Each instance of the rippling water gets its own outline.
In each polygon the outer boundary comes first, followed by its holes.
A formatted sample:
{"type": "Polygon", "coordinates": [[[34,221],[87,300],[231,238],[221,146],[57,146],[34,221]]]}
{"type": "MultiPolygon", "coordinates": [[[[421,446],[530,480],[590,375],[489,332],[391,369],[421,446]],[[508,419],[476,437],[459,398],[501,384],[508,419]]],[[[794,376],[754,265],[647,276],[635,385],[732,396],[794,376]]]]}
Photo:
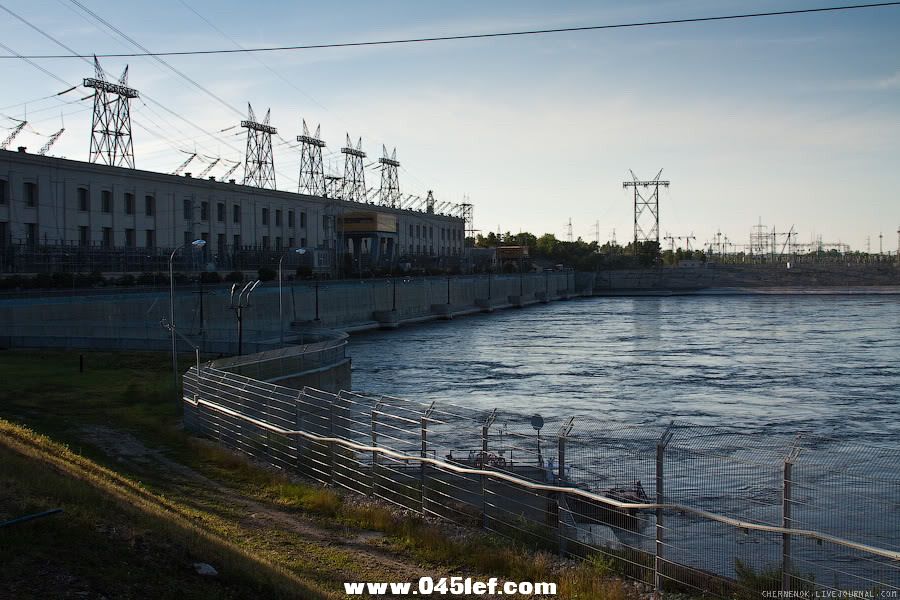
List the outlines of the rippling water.
{"type": "Polygon", "coordinates": [[[504,311],[353,337],[351,344],[354,388],[405,397],[552,415],[575,415],[582,420],[610,420],[633,424],[660,424],[674,419],[703,424],[739,426],[791,434],[801,429],[838,438],[875,439],[900,432],[900,296],[686,296],[682,297],[593,298],[504,311]]]}
{"type": "MultiPolygon", "coordinates": [[[[792,437],[803,431],[815,437],[794,477],[794,524],[900,551],[899,460],[900,406],[900,295],[864,296],[712,296],[597,298],[559,302],[352,337],[353,388],[427,402],[447,402],[480,409],[498,408],[527,428],[527,416],[538,411],[551,421],[575,415],[576,429],[594,434],[612,429],[611,439],[626,431],[644,439],[641,455],[628,455],[627,444],[614,444],[606,451],[602,437],[573,464],[598,473],[595,490],[636,479],[652,485],[653,440],[671,420],[730,429],[689,429],[685,448],[705,447],[706,459],[675,451],[668,462],[667,493],[676,501],[758,522],[781,525],[781,462],[792,437]],[[860,449],[859,444],[885,450],[860,449]]],[[[761,568],[780,560],[780,536],[748,536],[687,517],[672,517],[671,528],[691,532],[679,535],[679,557],[699,567],[732,576],[732,564],[722,564],[722,557],[740,557],[761,568]]],[[[832,548],[797,542],[794,556],[803,571],[857,588],[871,576],[871,559],[832,548]]],[[[614,534],[625,543],[651,551],[652,538],[618,531],[614,534]]]]}

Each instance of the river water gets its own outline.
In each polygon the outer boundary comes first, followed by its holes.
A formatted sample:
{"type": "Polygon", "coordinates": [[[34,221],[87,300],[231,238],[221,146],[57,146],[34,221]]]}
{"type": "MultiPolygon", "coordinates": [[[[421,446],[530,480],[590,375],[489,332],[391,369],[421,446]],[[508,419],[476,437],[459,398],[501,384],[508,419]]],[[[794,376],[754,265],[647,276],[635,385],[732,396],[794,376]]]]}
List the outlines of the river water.
{"type": "MultiPolygon", "coordinates": [[[[783,450],[799,432],[813,439],[794,475],[795,525],[886,548],[900,549],[900,295],[769,295],[745,296],[603,297],[560,302],[352,336],[353,389],[425,402],[450,403],[486,411],[495,407],[526,429],[531,413],[543,414],[552,433],[562,417],[575,416],[576,431],[604,431],[653,440],[671,420],[709,427],[690,429],[683,447],[702,446],[704,457],[684,452],[671,460],[667,489],[675,501],[749,520],[780,525],[783,450]]],[[[694,566],[732,576],[733,563],[722,564],[723,557],[739,556],[764,568],[780,560],[780,535],[746,536],[686,517],[681,524],[693,532],[677,542],[680,554],[694,566]]],[[[819,580],[861,589],[871,575],[871,561],[867,557],[809,543],[795,544],[795,559],[819,580]]],[[[624,465],[636,465],[629,476],[652,485],[653,446],[646,444],[630,456],[627,449],[606,454],[606,471],[593,483],[596,490],[615,483],[610,473],[624,465]]],[[[651,537],[616,531],[621,542],[650,550],[651,537]]],[[[575,461],[600,463],[603,457],[588,450],[575,461]]],[[[900,585],[900,571],[889,568],[896,585],[900,585]]]]}
{"type": "Polygon", "coordinates": [[[793,433],[801,430],[843,439],[882,441],[900,432],[900,295],[870,296],[704,296],[592,298],[505,311],[356,336],[351,338],[354,388],[414,399],[560,416],[575,415],[578,420],[609,421],[633,424],[661,424],[674,419],[700,424],[740,426],[763,432],[793,433]]]}

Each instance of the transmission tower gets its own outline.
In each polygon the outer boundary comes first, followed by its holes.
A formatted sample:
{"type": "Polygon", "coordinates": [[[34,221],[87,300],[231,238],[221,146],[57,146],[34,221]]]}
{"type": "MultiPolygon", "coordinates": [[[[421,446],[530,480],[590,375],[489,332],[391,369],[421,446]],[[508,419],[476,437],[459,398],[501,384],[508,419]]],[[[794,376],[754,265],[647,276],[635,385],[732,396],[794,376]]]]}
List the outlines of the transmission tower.
{"type": "Polygon", "coordinates": [[[130,111],[130,100],[139,97],[139,92],[135,89],[127,87],[128,65],[123,71],[118,83],[107,82],[96,55],[94,59],[95,77],[83,79],[83,86],[94,89],[94,98],[89,162],[94,163],[101,162],[108,165],[135,168],[130,111]]]}
{"type": "Polygon", "coordinates": [[[473,205],[467,201],[468,199],[466,196],[465,201],[460,206],[460,217],[465,221],[465,236],[473,238],[475,237],[473,210],[473,205]]]}
{"type": "Polygon", "coordinates": [[[425,202],[426,209],[426,213],[433,214],[435,207],[435,199],[432,190],[428,190],[425,202]]]}
{"type": "Polygon", "coordinates": [[[396,159],[396,150],[395,148],[389,158],[385,145],[383,145],[383,157],[377,160],[382,165],[380,195],[380,201],[383,206],[398,207],[401,197],[399,186],[398,173],[398,168],[401,164],[396,159]]]}
{"type": "Polygon", "coordinates": [[[320,137],[320,125],[317,125],[315,134],[311,136],[304,118],[302,122],[303,134],[296,137],[297,142],[301,142],[301,154],[300,171],[298,193],[314,196],[326,196],[326,185],[322,154],[322,149],[327,145],[320,137]]]}
{"type": "Polygon", "coordinates": [[[27,124],[27,121],[22,120],[16,127],[15,126],[10,133],[0,144],[0,149],[5,150],[7,149],[14,139],[22,130],[27,124]]]}
{"type": "Polygon", "coordinates": [[[333,199],[342,199],[343,183],[343,178],[336,175],[325,175],[325,197],[333,199]]]}
{"type": "Polygon", "coordinates": [[[660,186],[668,187],[670,182],[659,179],[663,170],[661,168],[655,178],[649,181],[641,180],[630,170],[633,180],[622,183],[624,188],[632,187],[634,199],[634,238],[633,253],[637,255],[639,242],[654,242],[659,246],[659,217],[658,202],[660,186]],[[645,197],[641,190],[652,191],[649,196],[645,197]]]}
{"type": "Polygon", "coordinates": [[[46,154],[53,145],[65,131],[65,127],[62,128],[50,136],[46,143],[42,146],[37,154],[42,156],[46,154]]]}
{"type": "Polygon", "coordinates": [[[366,190],[364,176],[364,165],[363,160],[367,154],[361,150],[361,138],[359,138],[356,148],[353,147],[349,134],[347,134],[345,147],[341,148],[341,153],[345,154],[345,161],[342,191],[342,197],[344,200],[364,203],[366,199],[366,190]]]}
{"type": "Polygon", "coordinates": [[[568,220],[566,227],[567,227],[566,232],[567,242],[574,242],[573,226],[571,216],[568,220]]]}
{"type": "Polygon", "coordinates": [[[241,122],[241,127],[247,128],[247,141],[243,184],[268,189],[276,189],[275,175],[271,136],[277,133],[277,129],[269,124],[271,109],[267,110],[266,116],[262,122],[257,122],[252,106],[248,102],[248,119],[241,122]]]}
{"type": "Polygon", "coordinates": [[[759,223],[752,227],[750,239],[750,251],[751,255],[764,255],[768,253],[769,247],[769,237],[767,229],[767,226],[763,225],[760,218],[759,223]]]}
{"type": "Polygon", "coordinates": [[[597,220],[594,227],[595,229],[595,241],[598,247],[600,246],[600,224],[599,220],[597,220]]]}

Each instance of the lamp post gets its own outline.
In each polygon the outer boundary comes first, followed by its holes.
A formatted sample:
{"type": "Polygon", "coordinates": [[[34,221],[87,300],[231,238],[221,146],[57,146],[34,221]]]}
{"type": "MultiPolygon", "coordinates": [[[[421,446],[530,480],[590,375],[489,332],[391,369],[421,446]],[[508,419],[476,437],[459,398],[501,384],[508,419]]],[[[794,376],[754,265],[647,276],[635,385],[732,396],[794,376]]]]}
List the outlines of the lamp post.
{"type": "MultiPolygon", "coordinates": [[[[170,283],[170,310],[169,321],[171,328],[172,362],[174,387],[177,393],[178,387],[177,345],[175,326],[175,304],[174,300],[175,294],[174,276],[173,269],[173,261],[176,253],[187,246],[188,244],[183,244],[173,250],[169,258],[168,264],[170,283]]],[[[206,240],[198,239],[190,243],[190,246],[196,249],[202,249],[206,244],[206,240]]]]}
{"type": "Polygon", "coordinates": [[[283,253],[279,259],[278,266],[279,290],[279,310],[280,332],[280,341],[283,346],[284,343],[283,309],[283,273],[282,269],[284,257],[292,252],[301,255],[306,253],[306,248],[297,248],[284,253],[283,253]]]}

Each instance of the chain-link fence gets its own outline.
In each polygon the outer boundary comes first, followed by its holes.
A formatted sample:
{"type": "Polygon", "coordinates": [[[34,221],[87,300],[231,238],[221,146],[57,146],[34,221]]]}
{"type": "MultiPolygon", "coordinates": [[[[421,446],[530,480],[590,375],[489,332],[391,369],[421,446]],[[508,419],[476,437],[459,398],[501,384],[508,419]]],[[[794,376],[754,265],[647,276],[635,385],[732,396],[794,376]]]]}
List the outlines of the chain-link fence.
{"type": "Polygon", "coordinates": [[[185,427],[262,460],[312,479],[383,500],[421,515],[485,529],[516,542],[571,556],[605,561],[614,571],[664,590],[728,597],[754,597],[764,591],[840,590],[867,593],[900,591],[900,450],[889,448],[853,446],[817,438],[768,436],[763,438],[727,429],[676,424],[663,428],[626,425],[585,426],[570,418],[553,421],[496,410],[481,411],[463,407],[347,392],[332,394],[309,388],[297,391],[206,366],[185,375],[185,427]]]}

